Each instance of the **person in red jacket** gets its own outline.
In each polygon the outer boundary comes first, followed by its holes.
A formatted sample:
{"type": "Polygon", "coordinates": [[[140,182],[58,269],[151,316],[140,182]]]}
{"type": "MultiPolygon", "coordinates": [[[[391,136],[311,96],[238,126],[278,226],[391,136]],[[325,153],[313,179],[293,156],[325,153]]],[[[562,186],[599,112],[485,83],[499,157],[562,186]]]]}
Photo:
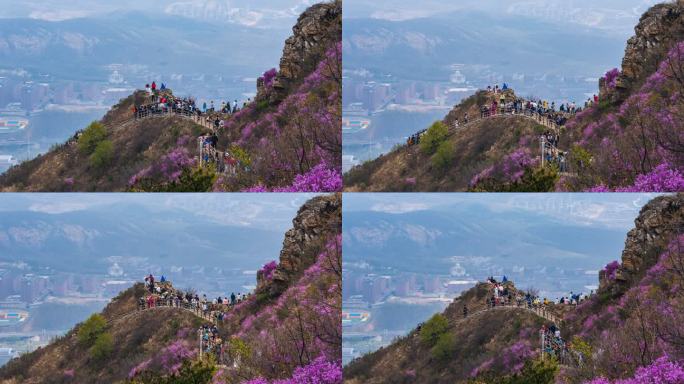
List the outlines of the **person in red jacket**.
{"type": "Polygon", "coordinates": [[[153,81],[151,87],[152,91],[155,91],[156,89],[156,82],[153,81]]]}

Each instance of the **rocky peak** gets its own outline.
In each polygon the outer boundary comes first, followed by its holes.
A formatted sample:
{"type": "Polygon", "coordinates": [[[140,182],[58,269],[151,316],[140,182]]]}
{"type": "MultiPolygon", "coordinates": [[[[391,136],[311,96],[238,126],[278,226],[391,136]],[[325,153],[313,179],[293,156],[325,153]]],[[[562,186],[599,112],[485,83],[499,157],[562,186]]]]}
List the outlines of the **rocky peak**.
{"type": "Polygon", "coordinates": [[[267,292],[272,296],[276,296],[285,291],[292,281],[296,279],[300,274],[314,263],[321,247],[328,236],[341,231],[341,211],[342,203],[340,194],[320,196],[309,201],[300,208],[297,215],[293,220],[293,227],[286,232],[280,256],[280,261],[270,280],[265,279],[261,270],[257,275],[257,292],[267,292]]]}
{"type": "Polygon", "coordinates": [[[622,72],[617,79],[615,91],[607,89],[604,78],[600,83],[600,87],[602,98],[606,97],[614,102],[618,102],[628,97],[629,91],[644,81],[649,75],[653,73],[673,45],[684,40],[684,0],[679,0],[675,2],[660,4],[653,7],[644,14],[635,28],[635,34],[628,42],[622,64],[622,72]]]}
{"type": "Polygon", "coordinates": [[[600,284],[599,292],[608,292],[615,297],[619,296],[640,280],[644,275],[656,262],[674,236],[678,234],[684,233],[684,192],[676,195],[662,196],[653,200],[643,207],[635,222],[635,226],[628,234],[622,254],[622,262],[615,272],[614,279],[609,278],[605,270],[601,271],[599,277],[600,284]]]}
{"type": "Polygon", "coordinates": [[[314,69],[329,47],[341,40],[342,28],[342,4],[341,0],[334,1],[317,4],[310,7],[301,15],[293,29],[293,35],[286,40],[280,63],[280,69],[274,80],[273,87],[276,92],[271,92],[268,96],[263,90],[263,79],[257,83],[258,92],[257,99],[269,98],[275,101],[281,99],[290,85],[300,80],[314,69]]]}

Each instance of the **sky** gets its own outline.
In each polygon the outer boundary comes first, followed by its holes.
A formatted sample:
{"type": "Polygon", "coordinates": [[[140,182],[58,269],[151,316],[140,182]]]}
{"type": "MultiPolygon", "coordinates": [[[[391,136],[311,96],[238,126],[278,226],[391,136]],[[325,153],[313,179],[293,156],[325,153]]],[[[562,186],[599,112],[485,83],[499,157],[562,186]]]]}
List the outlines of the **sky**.
{"type": "Polygon", "coordinates": [[[274,25],[273,21],[282,21],[289,25],[309,6],[316,2],[312,0],[180,0],[176,1],[154,0],[139,1],[135,0],[23,0],[19,2],[15,0],[0,0],[0,18],[26,17],[52,21],[57,21],[83,17],[95,16],[112,12],[119,12],[140,11],[181,15],[199,19],[267,28],[274,25]]]}
{"type": "Polygon", "coordinates": [[[511,276],[523,286],[535,286],[549,295],[560,295],[564,292],[595,289],[598,271],[611,261],[620,259],[626,237],[641,209],[659,194],[447,194],[435,193],[431,194],[346,194],[343,199],[344,231],[343,245],[346,273],[355,274],[393,272],[449,276],[459,280],[466,278],[482,281],[486,275],[511,276]]]}
{"type": "Polygon", "coordinates": [[[365,211],[381,212],[399,215],[406,213],[420,211],[434,211],[449,210],[448,206],[463,205],[486,204],[491,211],[505,213],[520,210],[552,218],[561,218],[565,221],[584,226],[609,228],[630,229],[641,208],[658,194],[567,194],[563,193],[545,194],[436,194],[348,194],[344,196],[344,212],[365,211]]]}
{"type": "Polygon", "coordinates": [[[277,231],[283,233],[291,227],[292,220],[301,206],[316,194],[143,194],[104,194],[94,193],[72,194],[11,194],[4,194],[0,202],[0,215],[6,211],[18,211],[46,213],[56,215],[72,212],[86,211],[105,206],[109,207],[143,205],[149,210],[167,214],[176,212],[191,213],[208,221],[228,225],[277,231]]]}
{"type": "Polygon", "coordinates": [[[344,0],[344,17],[349,18],[369,17],[387,20],[407,20],[433,16],[465,9],[497,13],[506,13],[545,19],[561,23],[567,22],[571,24],[595,27],[619,33],[630,33],[643,12],[653,5],[663,1],[657,0],[494,0],[483,1],[479,0],[460,0],[454,1],[432,0],[422,0],[418,2],[411,0],[344,0]]]}

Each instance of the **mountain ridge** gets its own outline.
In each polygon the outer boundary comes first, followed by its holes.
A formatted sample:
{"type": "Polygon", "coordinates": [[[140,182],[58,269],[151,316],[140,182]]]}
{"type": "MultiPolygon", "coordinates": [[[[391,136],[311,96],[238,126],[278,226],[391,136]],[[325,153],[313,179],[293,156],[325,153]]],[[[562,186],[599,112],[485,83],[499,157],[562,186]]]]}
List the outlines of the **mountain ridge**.
{"type": "Polygon", "coordinates": [[[186,375],[210,378],[201,382],[240,383],[259,378],[286,378],[306,366],[324,361],[334,369],[342,361],[339,346],[341,319],[337,311],[317,312],[317,307],[330,305],[341,308],[341,258],[338,239],[341,228],[341,195],[333,194],[314,198],[304,204],[293,220],[293,227],[285,234],[279,259],[273,271],[265,266],[258,273],[257,290],[226,312],[222,320],[216,322],[223,338],[230,341],[230,353],[225,353],[231,363],[198,358],[196,329],[207,322],[206,318],[178,308],[161,308],[157,311],[140,310],[140,298],[146,295],[147,289],[140,283],[119,294],[100,314],[106,324],[101,330],[115,340],[104,361],[82,343],[82,331],[92,320],[81,323],[63,337],[44,347],[13,360],[0,369],[0,382],[8,384],[19,383],[58,383],[67,382],[90,383],[112,382],[133,383],[151,383],[186,375]],[[277,328],[294,332],[294,315],[306,319],[308,326],[296,332],[308,342],[304,347],[292,345],[272,330],[277,328]],[[281,361],[282,356],[291,356],[291,360],[281,361]],[[168,365],[169,361],[179,365],[174,368],[168,365]],[[302,358],[302,347],[306,357],[302,358]]]}

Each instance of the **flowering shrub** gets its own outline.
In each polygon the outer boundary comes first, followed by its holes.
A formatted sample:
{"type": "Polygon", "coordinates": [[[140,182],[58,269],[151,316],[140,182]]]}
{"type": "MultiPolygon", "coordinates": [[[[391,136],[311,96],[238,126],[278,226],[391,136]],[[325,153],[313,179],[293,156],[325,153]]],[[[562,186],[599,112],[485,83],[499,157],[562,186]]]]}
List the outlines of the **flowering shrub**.
{"type": "MultiPolygon", "coordinates": [[[[223,130],[228,141],[236,144],[250,153],[252,162],[247,173],[220,179],[220,185],[214,185],[214,190],[235,190],[290,192],[331,192],[341,190],[341,132],[340,128],[341,110],[341,43],[330,46],[321,62],[298,84],[290,84],[282,100],[269,104],[269,100],[261,100],[259,105],[252,103],[231,118],[223,130]]],[[[276,73],[272,70],[265,73],[263,78],[264,84],[271,84],[276,73]]]]}
{"type": "Polygon", "coordinates": [[[273,85],[275,78],[277,74],[277,69],[273,68],[264,73],[263,76],[264,86],[270,89],[273,85]]]}
{"type": "Polygon", "coordinates": [[[275,261],[271,261],[263,266],[263,268],[259,270],[259,274],[266,280],[271,280],[274,272],[277,267],[277,263],[275,261]]]}
{"type": "MultiPolygon", "coordinates": [[[[595,192],[671,192],[684,190],[684,156],[684,138],[681,134],[684,123],[684,82],[679,74],[684,73],[684,41],[675,46],[657,68],[641,86],[632,90],[631,95],[617,105],[611,105],[607,99],[602,105],[589,109],[573,118],[567,126],[573,138],[575,147],[590,155],[588,159],[573,159],[573,172],[579,173],[573,189],[595,192]]],[[[620,72],[614,69],[605,74],[606,88],[615,88],[620,72]]]]}
{"type": "Polygon", "coordinates": [[[526,169],[530,168],[538,163],[538,159],[532,157],[531,151],[525,148],[521,148],[507,155],[498,163],[482,171],[471,180],[471,185],[475,186],[483,180],[494,177],[498,180],[506,182],[516,182],[520,180],[526,169]]]}
{"type": "MultiPolygon", "coordinates": [[[[341,191],[343,185],[341,173],[335,169],[329,169],[325,164],[321,163],[304,174],[297,175],[291,185],[286,187],[276,188],[271,189],[272,192],[332,192],[341,191]]],[[[245,192],[269,192],[269,189],[261,185],[259,185],[245,190],[245,192]]]]}
{"type": "Polygon", "coordinates": [[[620,265],[618,261],[613,261],[606,265],[604,269],[606,278],[610,280],[615,280],[617,271],[620,265]]]}
{"type": "Polygon", "coordinates": [[[296,368],[291,378],[283,380],[277,380],[271,381],[261,378],[248,381],[244,384],[300,384],[304,383],[321,384],[342,384],[342,367],[340,362],[328,362],[325,357],[319,357],[309,364],[303,367],[296,368]]]}
{"type": "Polygon", "coordinates": [[[140,171],[129,180],[129,186],[133,186],[145,179],[153,179],[162,182],[177,182],[184,169],[195,166],[195,161],[186,148],[182,147],[176,147],[150,166],[140,171]]]}
{"type": "Polygon", "coordinates": [[[684,383],[684,364],[681,362],[671,362],[667,356],[663,356],[655,361],[654,363],[649,366],[638,368],[633,378],[628,379],[611,381],[604,378],[597,378],[585,384],[679,384],[684,383]]]}
{"type": "Polygon", "coordinates": [[[655,168],[648,174],[638,175],[633,185],[626,187],[616,188],[612,189],[604,185],[595,186],[587,190],[589,192],[675,192],[684,191],[684,174],[679,170],[675,169],[665,162],[655,168]]]}
{"type": "Polygon", "coordinates": [[[132,369],[129,373],[129,378],[135,377],[146,371],[151,370],[164,375],[174,375],[178,374],[183,364],[196,356],[198,350],[192,349],[190,342],[182,339],[177,339],[169,345],[165,347],[152,358],[142,362],[132,369]]]}
{"type": "MultiPolygon", "coordinates": [[[[240,357],[241,369],[245,369],[245,375],[253,376],[253,372],[259,372],[262,378],[252,383],[289,383],[297,381],[268,381],[277,378],[289,377],[293,380],[301,379],[302,372],[313,375],[316,370],[331,373],[334,379],[336,370],[340,370],[341,352],[340,347],[341,331],[341,236],[335,236],[326,242],[310,267],[303,271],[296,281],[280,295],[266,301],[257,300],[258,293],[251,299],[242,303],[229,312],[228,318],[224,321],[224,327],[233,329],[234,342],[249,347],[244,349],[240,357]],[[276,328],[280,332],[271,332],[276,328]]],[[[319,381],[326,384],[330,381],[319,381]]]]}
{"type": "Polygon", "coordinates": [[[615,89],[617,84],[617,80],[620,74],[620,72],[617,68],[613,68],[605,74],[605,84],[608,89],[615,89]]]}

